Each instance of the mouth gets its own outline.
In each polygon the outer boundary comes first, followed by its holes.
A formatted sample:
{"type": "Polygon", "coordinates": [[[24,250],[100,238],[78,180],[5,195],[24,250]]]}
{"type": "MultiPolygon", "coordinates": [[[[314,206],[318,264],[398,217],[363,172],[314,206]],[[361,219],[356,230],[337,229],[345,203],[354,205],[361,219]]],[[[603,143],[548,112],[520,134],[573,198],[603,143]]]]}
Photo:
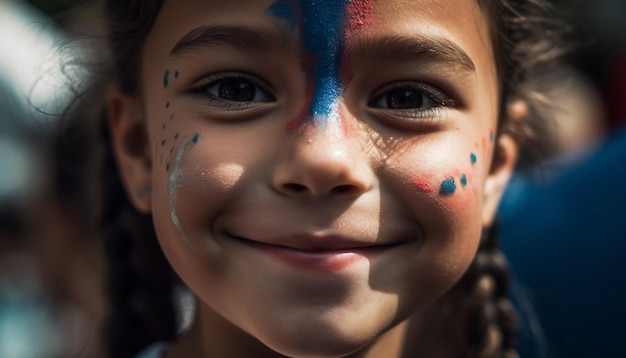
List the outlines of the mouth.
{"type": "Polygon", "coordinates": [[[341,271],[358,264],[367,264],[378,256],[401,244],[389,244],[379,245],[353,241],[337,237],[329,237],[319,238],[304,237],[292,238],[286,241],[290,243],[298,242],[296,245],[285,245],[262,242],[230,235],[233,239],[262,254],[268,256],[273,260],[294,269],[328,272],[334,272],[341,271]]]}

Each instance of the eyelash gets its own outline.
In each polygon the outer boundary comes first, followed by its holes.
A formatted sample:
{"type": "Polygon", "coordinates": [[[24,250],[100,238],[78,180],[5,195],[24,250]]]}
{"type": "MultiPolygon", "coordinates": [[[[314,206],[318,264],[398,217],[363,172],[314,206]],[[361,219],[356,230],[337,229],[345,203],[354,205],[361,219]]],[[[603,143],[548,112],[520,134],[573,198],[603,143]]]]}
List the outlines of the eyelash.
{"type": "Polygon", "coordinates": [[[199,84],[192,88],[190,92],[201,97],[206,100],[207,105],[226,110],[242,110],[255,107],[261,103],[266,103],[275,101],[276,99],[269,87],[264,81],[257,77],[249,74],[238,72],[222,72],[207,77],[200,81],[199,84]],[[211,89],[217,86],[225,84],[230,82],[235,83],[247,83],[254,87],[255,90],[254,95],[255,99],[259,93],[266,98],[262,100],[248,100],[236,101],[220,98],[218,94],[211,93],[211,89]]]}
{"type": "MultiPolygon", "coordinates": [[[[436,87],[422,82],[412,81],[402,81],[386,85],[376,91],[376,95],[368,102],[368,106],[374,110],[395,118],[401,117],[405,120],[418,120],[431,119],[440,115],[444,107],[453,106],[457,103],[452,98],[436,87]],[[426,107],[420,107],[401,109],[386,108],[379,106],[385,98],[394,92],[403,90],[412,91],[420,95],[422,101],[431,101],[433,104],[426,107]]],[[[386,104],[389,104],[389,98],[386,98],[386,104]]]]}

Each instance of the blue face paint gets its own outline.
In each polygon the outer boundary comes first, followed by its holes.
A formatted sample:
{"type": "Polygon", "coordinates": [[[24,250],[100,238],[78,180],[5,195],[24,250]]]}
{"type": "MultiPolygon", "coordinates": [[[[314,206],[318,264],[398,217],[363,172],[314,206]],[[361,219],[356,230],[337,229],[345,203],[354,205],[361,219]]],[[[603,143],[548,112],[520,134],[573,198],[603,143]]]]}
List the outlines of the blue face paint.
{"type": "Polygon", "coordinates": [[[197,133],[195,133],[192,139],[192,141],[194,144],[198,142],[199,134],[197,133]]]}
{"type": "Polygon", "coordinates": [[[167,110],[170,106],[170,102],[168,102],[170,101],[166,102],[165,107],[167,110]]]}
{"type": "Polygon", "coordinates": [[[442,182],[440,190],[440,194],[445,196],[452,195],[456,190],[456,186],[454,178],[448,178],[442,182]]]}
{"type": "Polygon", "coordinates": [[[168,87],[169,83],[169,70],[166,70],[163,77],[163,87],[166,88],[168,87]]]}
{"type": "Polygon", "coordinates": [[[346,8],[349,0],[278,0],[268,9],[273,15],[286,20],[291,29],[300,26],[301,40],[307,55],[312,57],[313,69],[306,68],[313,86],[308,112],[309,116],[321,121],[338,120],[337,101],[342,94],[341,67],[345,38],[346,8]]]}
{"type": "Polygon", "coordinates": [[[472,153],[471,153],[470,157],[472,164],[475,164],[477,162],[477,158],[476,154],[472,153]]]}
{"type": "Polygon", "coordinates": [[[467,184],[467,176],[464,174],[462,174],[460,178],[460,181],[463,186],[466,186],[467,184]]]}

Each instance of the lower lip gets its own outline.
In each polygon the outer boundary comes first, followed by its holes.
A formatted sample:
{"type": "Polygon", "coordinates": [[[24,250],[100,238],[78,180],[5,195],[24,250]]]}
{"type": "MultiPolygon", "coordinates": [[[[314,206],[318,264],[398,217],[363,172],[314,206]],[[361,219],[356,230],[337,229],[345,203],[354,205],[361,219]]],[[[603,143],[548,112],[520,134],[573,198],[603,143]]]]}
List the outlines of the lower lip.
{"type": "Polygon", "coordinates": [[[339,250],[319,251],[308,251],[298,250],[280,246],[270,245],[252,242],[247,243],[290,267],[300,269],[327,272],[335,272],[344,270],[361,262],[367,262],[377,255],[384,251],[387,247],[371,247],[339,250]]]}

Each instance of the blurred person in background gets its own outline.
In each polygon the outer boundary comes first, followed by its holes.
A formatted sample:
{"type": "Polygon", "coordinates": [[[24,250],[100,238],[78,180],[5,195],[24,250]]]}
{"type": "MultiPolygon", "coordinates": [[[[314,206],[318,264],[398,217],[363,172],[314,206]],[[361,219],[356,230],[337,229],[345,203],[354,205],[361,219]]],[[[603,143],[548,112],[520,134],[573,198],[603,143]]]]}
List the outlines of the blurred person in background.
{"type": "Polygon", "coordinates": [[[606,1],[568,3],[570,12],[577,14],[580,50],[570,56],[573,68],[544,76],[542,80],[554,88],[549,99],[556,109],[556,130],[560,152],[534,169],[512,180],[501,204],[499,223],[503,249],[509,258],[517,282],[513,290],[518,309],[524,313],[520,352],[522,357],[621,357],[626,349],[623,337],[626,332],[626,311],[622,308],[626,297],[626,272],[622,267],[622,259],[626,254],[626,229],[622,224],[626,217],[626,184],[626,113],[621,110],[626,102],[626,58],[619,58],[616,54],[625,53],[626,15],[625,2],[606,1]]]}
{"type": "Polygon", "coordinates": [[[66,159],[55,155],[60,144],[53,141],[51,129],[55,116],[66,105],[61,62],[65,61],[58,49],[60,34],[47,18],[20,1],[0,1],[0,31],[4,34],[0,39],[0,357],[37,357],[96,356],[98,351],[94,345],[99,318],[103,310],[100,294],[99,261],[93,247],[97,242],[86,237],[82,230],[86,224],[81,216],[81,205],[75,198],[75,192],[81,189],[72,185],[72,173],[60,172],[54,163],[66,159]]]}

